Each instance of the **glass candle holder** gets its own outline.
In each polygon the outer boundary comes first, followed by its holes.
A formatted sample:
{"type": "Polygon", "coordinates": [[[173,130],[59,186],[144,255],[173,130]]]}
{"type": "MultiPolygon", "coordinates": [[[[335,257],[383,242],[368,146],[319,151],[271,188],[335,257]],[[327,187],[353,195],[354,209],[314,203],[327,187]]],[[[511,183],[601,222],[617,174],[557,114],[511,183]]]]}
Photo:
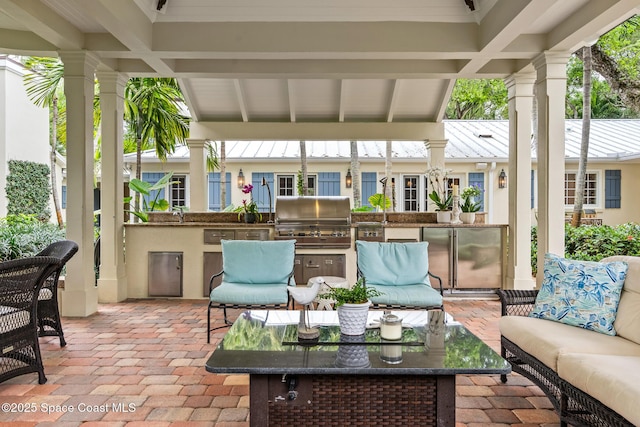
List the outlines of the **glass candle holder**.
{"type": "Polygon", "coordinates": [[[394,341],[401,340],[402,336],[402,320],[397,316],[393,314],[385,314],[381,317],[380,324],[380,334],[381,338],[385,340],[394,341]]]}

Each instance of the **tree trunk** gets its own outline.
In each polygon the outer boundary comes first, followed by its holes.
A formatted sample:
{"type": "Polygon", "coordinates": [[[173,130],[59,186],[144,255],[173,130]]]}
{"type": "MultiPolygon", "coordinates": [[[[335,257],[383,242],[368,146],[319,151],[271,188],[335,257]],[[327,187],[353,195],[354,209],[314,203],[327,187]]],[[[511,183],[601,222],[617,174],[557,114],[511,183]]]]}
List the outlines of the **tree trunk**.
{"type": "Polygon", "coordinates": [[[226,207],[226,145],[225,141],[221,141],[220,144],[220,187],[221,185],[220,192],[220,211],[223,211],[226,207]]]}
{"type": "MultiPolygon", "coordinates": [[[[385,197],[391,200],[391,211],[395,211],[395,201],[392,197],[392,181],[391,177],[392,171],[392,165],[391,161],[392,155],[392,141],[386,141],[385,171],[385,175],[387,178],[387,184],[385,188],[386,189],[385,193],[385,197]]],[[[386,206],[386,200],[385,203],[386,206]]]]}
{"type": "Polygon", "coordinates": [[[51,145],[50,159],[51,177],[51,183],[52,187],[51,190],[58,226],[61,230],[64,225],[62,217],[60,204],[58,196],[57,187],[56,158],[57,127],[58,113],[58,101],[57,96],[54,96],[52,100],[51,145]]]}
{"type": "Polygon", "coordinates": [[[574,228],[580,225],[584,202],[585,184],[589,142],[591,111],[591,72],[592,68],[591,53],[591,47],[586,46],[582,49],[583,53],[583,118],[581,147],[578,172],[576,178],[576,185],[573,214],[571,224],[574,228]]]}
{"type": "Polygon", "coordinates": [[[300,141],[300,154],[301,162],[302,182],[302,186],[303,192],[302,196],[308,196],[308,179],[307,166],[306,145],[306,141],[300,141]]]}
{"type": "Polygon", "coordinates": [[[352,176],[353,202],[353,207],[357,208],[361,207],[360,175],[360,171],[359,170],[360,164],[358,156],[357,141],[352,140],[350,143],[350,147],[351,161],[350,165],[352,176]]]}
{"type": "MultiPolygon", "coordinates": [[[[137,138],[136,143],[136,169],[135,178],[141,181],[141,158],[142,142],[141,138],[137,138]]],[[[134,209],[142,211],[141,201],[141,197],[138,192],[134,192],[134,209]]],[[[135,223],[139,222],[139,218],[134,215],[133,220],[135,223]]]]}

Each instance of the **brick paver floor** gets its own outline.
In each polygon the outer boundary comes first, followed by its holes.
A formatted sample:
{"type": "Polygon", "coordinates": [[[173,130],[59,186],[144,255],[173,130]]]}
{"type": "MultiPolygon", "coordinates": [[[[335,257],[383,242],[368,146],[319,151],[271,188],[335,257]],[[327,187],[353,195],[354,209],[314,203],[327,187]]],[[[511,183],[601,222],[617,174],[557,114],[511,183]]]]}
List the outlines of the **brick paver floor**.
{"type": "MultiPolygon", "coordinates": [[[[48,383],[37,385],[37,374],[23,375],[0,384],[0,425],[73,427],[78,425],[118,427],[125,426],[170,427],[187,426],[248,427],[249,403],[248,375],[218,375],[207,373],[204,368],[206,360],[226,331],[222,329],[213,333],[211,345],[206,343],[206,301],[154,300],[136,300],[115,304],[101,304],[96,314],[86,318],[63,318],[67,346],[61,349],[56,337],[42,337],[40,341],[48,383]]],[[[507,426],[558,426],[559,421],[549,401],[539,389],[523,377],[512,375],[506,385],[501,383],[498,376],[471,376],[460,376],[457,382],[456,427],[507,426]]],[[[499,302],[491,299],[452,299],[445,302],[446,310],[499,352],[499,302]]],[[[221,316],[217,315],[215,321],[221,325],[221,316]]]]}

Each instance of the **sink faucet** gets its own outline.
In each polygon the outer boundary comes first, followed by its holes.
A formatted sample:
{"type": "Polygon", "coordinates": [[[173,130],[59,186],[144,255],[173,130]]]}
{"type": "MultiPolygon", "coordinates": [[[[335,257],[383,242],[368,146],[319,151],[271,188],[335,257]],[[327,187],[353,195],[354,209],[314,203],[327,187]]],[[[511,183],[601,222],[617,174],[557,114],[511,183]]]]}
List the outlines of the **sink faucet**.
{"type": "Polygon", "coordinates": [[[173,214],[174,216],[178,215],[179,217],[179,222],[182,223],[184,222],[184,208],[182,207],[175,207],[173,208],[174,210],[173,214]]]}

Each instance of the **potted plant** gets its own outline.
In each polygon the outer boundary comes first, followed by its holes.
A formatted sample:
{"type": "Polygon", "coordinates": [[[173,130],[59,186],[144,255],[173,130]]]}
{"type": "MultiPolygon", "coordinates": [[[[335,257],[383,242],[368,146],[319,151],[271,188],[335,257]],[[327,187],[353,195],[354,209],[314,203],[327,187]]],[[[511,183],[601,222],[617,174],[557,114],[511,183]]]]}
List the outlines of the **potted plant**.
{"type": "Polygon", "coordinates": [[[240,220],[242,214],[244,218],[245,223],[254,223],[259,220],[260,221],[262,220],[262,216],[259,211],[257,203],[253,199],[252,195],[253,185],[251,184],[247,184],[242,187],[241,191],[245,194],[249,194],[250,198],[248,202],[246,198],[242,200],[242,205],[235,210],[238,211],[238,220],[240,220]]]}
{"type": "Polygon", "coordinates": [[[460,218],[464,223],[471,224],[475,222],[475,212],[478,212],[480,209],[481,203],[475,201],[476,197],[481,195],[482,191],[479,187],[475,186],[470,186],[464,188],[461,194],[461,198],[463,202],[459,205],[462,212],[460,218]]]}
{"type": "Polygon", "coordinates": [[[320,298],[334,300],[336,306],[341,333],[345,335],[362,335],[365,331],[369,307],[371,303],[370,298],[381,295],[382,293],[372,288],[367,288],[364,283],[364,279],[360,278],[351,288],[333,288],[327,285],[329,290],[319,295],[320,298]]]}
{"type": "Polygon", "coordinates": [[[448,190],[448,170],[438,167],[432,167],[428,169],[427,174],[432,191],[428,195],[429,199],[436,205],[437,219],[437,223],[447,223],[451,221],[452,197],[448,190]]]}

